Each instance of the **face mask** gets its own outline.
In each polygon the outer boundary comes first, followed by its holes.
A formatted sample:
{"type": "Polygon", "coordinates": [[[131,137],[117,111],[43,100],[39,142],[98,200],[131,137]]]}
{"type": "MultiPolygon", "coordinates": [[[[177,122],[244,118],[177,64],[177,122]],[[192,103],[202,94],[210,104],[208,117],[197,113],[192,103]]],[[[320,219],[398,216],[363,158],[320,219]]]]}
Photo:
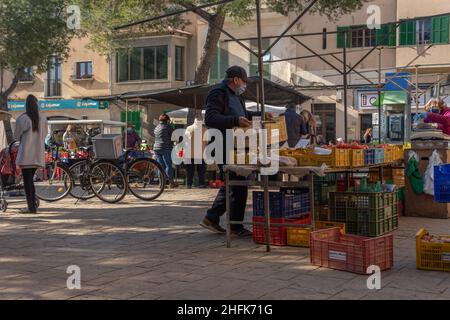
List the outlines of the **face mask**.
{"type": "Polygon", "coordinates": [[[431,112],[434,113],[439,114],[440,113],[440,109],[431,109],[431,112]]]}
{"type": "Polygon", "coordinates": [[[247,85],[245,84],[241,84],[243,85],[239,85],[236,89],[236,95],[241,95],[246,91],[247,87],[247,85]]]}

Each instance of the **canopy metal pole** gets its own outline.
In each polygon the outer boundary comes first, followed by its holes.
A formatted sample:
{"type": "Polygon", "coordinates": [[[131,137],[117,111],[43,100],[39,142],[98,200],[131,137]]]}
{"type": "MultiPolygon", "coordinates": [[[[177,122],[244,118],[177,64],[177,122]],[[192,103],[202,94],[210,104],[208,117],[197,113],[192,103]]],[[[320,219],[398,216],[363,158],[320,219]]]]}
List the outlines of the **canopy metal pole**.
{"type": "MultiPolygon", "coordinates": [[[[257,33],[258,41],[258,58],[259,92],[259,99],[261,106],[261,128],[264,129],[265,127],[264,123],[265,119],[265,102],[263,69],[263,57],[262,42],[261,21],[260,0],[256,0],[257,33]]],[[[270,252],[271,248],[270,247],[271,240],[270,231],[270,223],[269,202],[268,175],[260,175],[263,183],[264,195],[264,208],[265,224],[266,246],[266,252],[270,252]]],[[[261,148],[266,147],[266,134],[261,135],[262,143],[260,144],[261,148]]],[[[266,155],[266,150],[259,150],[265,153],[266,155]]]]}
{"type": "Polygon", "coordinates": [[[126,129],[125,134],[125,144],[124,148],[127,149],[127,137],[128,139],[127,135],[128,121],[128,99],[126,99],[126,109],[125,120],[126,126],[125,131],[126,129]]]}
{"type": "Polygon", "coordinates": [[[344,140],[348,143],[348,131],[347,122],[348,102],[347,93],[348,89],[347,76],[347,38],[348,34],[345,30],[343,33],[343,70],[342,75],[343,75],[344,97],[344,129],[345,131],[344,136],[344,140]]]}
{"type": "Polygon", "coordinates": [[[378,80],[378,124],[379,142],[381,145],[382,141],[382,133],[381,118],[382,114],[381,101],[381,83],[382,79],[381,72],[382,57],[381,55],[382,53],[380,48],[379,50],[379,61],[378,80]]]}

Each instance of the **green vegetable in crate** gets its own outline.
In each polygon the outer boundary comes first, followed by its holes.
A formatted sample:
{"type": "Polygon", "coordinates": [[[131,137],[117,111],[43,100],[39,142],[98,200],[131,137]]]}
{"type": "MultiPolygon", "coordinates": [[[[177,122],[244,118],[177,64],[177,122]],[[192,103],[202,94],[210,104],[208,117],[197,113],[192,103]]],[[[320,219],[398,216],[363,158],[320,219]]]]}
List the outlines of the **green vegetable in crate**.
{"type": "Polygon", "coordinates": [[[411,157],[408,163],[408,170],[407,175],[410,179],[411,184],[413,189],[416,194],[420,194],[424,192],[424,188],[423,179],[418,167],[418,163],[414,156],[412,157],[411,157]]]}

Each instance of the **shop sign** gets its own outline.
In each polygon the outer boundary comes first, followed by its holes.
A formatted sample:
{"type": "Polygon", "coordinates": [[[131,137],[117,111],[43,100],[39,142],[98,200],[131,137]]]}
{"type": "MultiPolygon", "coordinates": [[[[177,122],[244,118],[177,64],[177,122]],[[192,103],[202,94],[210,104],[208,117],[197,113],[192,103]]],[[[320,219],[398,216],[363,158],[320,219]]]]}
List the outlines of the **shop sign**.
{"type": "MultiPolygon", "coordinates": [[[[53,100],[39,101],[39,110],[56,110],[79,109],[108,109],[110,104],[106,101],[101,102],[93,100],[71,99],[65,100],[53,100]]],[[[25,111],[25,101],[8,101],[8,111],[25,111]]]]}
{"type": "Polygon", "coordinates": [[[374,91],[370,91],[368,92],[359,92],[358,95],[359,101],[359,105],[360,109],[375,108],[377,108],[378,107],[373,104],[377,101],[378,97],[378,92],[374,91]]]}

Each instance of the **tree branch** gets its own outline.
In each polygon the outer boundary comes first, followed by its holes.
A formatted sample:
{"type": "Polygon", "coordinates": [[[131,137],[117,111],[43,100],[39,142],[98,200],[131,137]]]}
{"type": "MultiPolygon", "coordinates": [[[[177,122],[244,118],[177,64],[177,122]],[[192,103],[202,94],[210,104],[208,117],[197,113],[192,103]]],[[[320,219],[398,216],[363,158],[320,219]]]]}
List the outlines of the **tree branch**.
{"type": "Polygon", "coordinates": [[[15,89],[19,81],[21,75],[22,75],[24,68],[18,68],[16,72],[12,81],[9,87],[3,94],[4,96],[8,97],[15,89]]]}
{"type": "Polygon", "coordinates": [[[187,9],[191,9],[191,10],[199,15],[203,18],[207,20],[211,20],[215,16],[202,9],[198,9],[193,3],[181,1],[180,3],[179,1],[179,5],[187,9]]]}

